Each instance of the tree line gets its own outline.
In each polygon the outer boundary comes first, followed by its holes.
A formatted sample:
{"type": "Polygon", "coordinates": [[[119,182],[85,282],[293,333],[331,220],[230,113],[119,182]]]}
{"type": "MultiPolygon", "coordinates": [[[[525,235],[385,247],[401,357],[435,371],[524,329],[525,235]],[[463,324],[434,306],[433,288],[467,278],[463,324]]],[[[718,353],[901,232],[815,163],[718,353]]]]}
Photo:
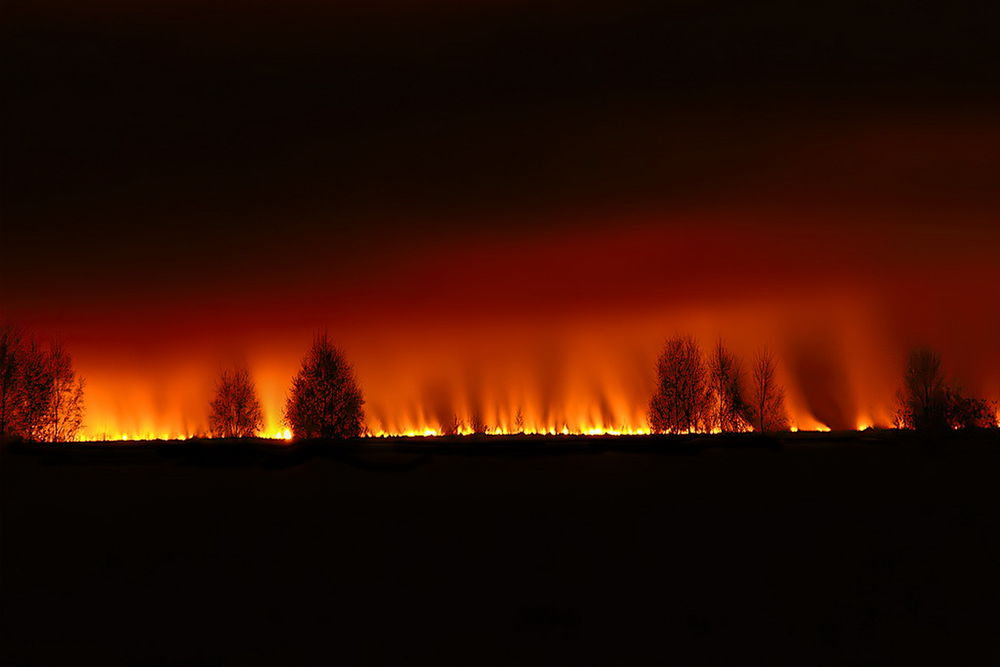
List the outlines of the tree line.
{"type": "MultiPolygon", "coordinates": [[[[657,385],[649,406],[648,419],[653,431],[658,433],[727,432],[774,432],[787,430],[789,426],[784,400],[784,390],[777,380],[777,362],[772,352],[766,347],[759,350],[753,359],[749,376],[739,360],[720,339],[707,357],[691,335],[677,335],[668,340],[657,362],[657,385]]],[[[896,428],[928,432],[997,426],[997,405],[985,399],[968,396],[956,385],[945,380],[940,355],[928,349],[918,349],[911,352],[905,365],[902,385],[897,394],[893,421],[896,428]]]]}
{"type": "Polygon", "coordinates": [[[45,345],[13,326],[2,326],[0,330],[0,437],[17,438],[33,441],[61,442],[75,439],[83,424],[84,408],[84,381],[76,376],[70,355],[61,343],[55,342],[45,345]]]}
{"type": "Polygon", "coordinates": [[[784,397],[784,390],[777,380],[777,361],[769,348],[762,348],[753,359],[749,377],[742,363],[726,346],[720,338],[709,355],[705,355],[695,338],[689,335],[676,335],[668,340],[656,363],[656,388],[649,404],[648,419],[652,430],[657,433],[734,432],[774,432],[787,430],[789,426],[784,397]]]}
{"type": "MultiPolygon", "coordinates": [[[[754,355],[748,372],[739,358],[720,339],[706,356],[692,335],[676,335],[668,340],[656,362],[656,387],[649,404],[648,421],[654,433],[735,432],[778,432],[790,429],[783,386],[779,382],[776,355],[765,346],[754,355]]],[[[352,369],[342,351],[335,347],[325,333],[316,337],[295,378],[285,408],[285,421],[295,438],[354,437],[364,433],[363,398],[352,369]]],[[[996,426],[996,406],[983,399],[968,397],[944,380],[939,355],[920,349],[908,356],[902,387],[898,392],[895,427],[928,431],[964,428],[986,428],[996,426]]],[[[261,430],[261,410],[248,371],[224,372],[219,382],[210,420],[214,435],[225,437],[245,437],[261,430]]],[[[471,430],[476,434],[488,431],[474,413],[471,430]]],[[[523,432],[524,416],[519,409],[514,428],[523,432]]],[[[446,435],[460,432],[457,416],[453,425],[446,426],[446,435]]]]}
{"type": "MultiPolygon", "coordinates": [[[[707,355],[692,335],[677,335],[667,340],[656,362],[656,385],[648,407],[648,421],[653,433],[740,432],[777,432],[789,429],[784,389],[779,382],[777,360],[770,348],[761,348],[753,357],[748,369],[720,338],[707,355]]],[[[44,345],[13,326],[0,327],[0,437],[39,441],[71,441],[84,425],[84,380],[76,376],[69,353],[58,341],[44,345]]],[[[325,332],[316,335],[291,383],[282,418],[295,439],[359,437],[365,433],[363,394],[350,362],[325,332]]],[[[916,350],[909,355],[896,401],[894,424],[896,428],[930,431],[965,428],[988,428],[997,426],[997,405],[984,399],[969,396],[944,377],[940,355],[928,350],[916,350]]],[[[209,409],[210,436],[217,438],[251,438],[263,431],[263,410],[250,371],[244,367],[221,371],[209,409]]],[[[519,409],[514,426],[523,433],[524,417],[519,409]]],[[[474,425],[475,434],[487,431],[474,425]]],[[[455,424],[447,432],[459,433],[455,424]]]]}
{"type": "MultiPolygon", "coordinates": [[[[284,410],[284,421],[295,439],[358,437],[364,433],[363,396],[352,367],[341,349],[335,346],[327,334],[316,335],[302,362],[300,370],[294,377],[284,410]]],[[[263,415],[259,399],[249,372],[245,367],[234,370],[223,371],[217,383],[215,397],[210,404],[209,426],[213,437],[230,438],[253,437],[263,429],[263,415]]]]}

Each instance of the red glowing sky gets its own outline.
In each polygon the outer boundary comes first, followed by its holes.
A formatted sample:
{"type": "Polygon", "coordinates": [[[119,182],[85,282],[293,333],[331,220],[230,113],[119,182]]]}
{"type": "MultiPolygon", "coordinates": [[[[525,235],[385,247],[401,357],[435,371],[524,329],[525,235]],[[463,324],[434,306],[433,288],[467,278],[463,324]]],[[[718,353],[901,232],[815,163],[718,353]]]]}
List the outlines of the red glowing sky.
{"type": "Polygon", "coordinates": [[[176,21],[158,20],[106,4],[102,16],[60,18],[26,7],[8,29],[17,66],[4,141],[12,168],[5,190],[2,316],[68,345],[88,386],[88,433],[191,433],[204,430],[206,404],[220,366],[249,362],[263,394],[269,433],[278,429],[283,392],[313,331],[326,328],[355,362],[375,430],[418,430],[477,409],[495,423],[508,423],[516,407],[545,427],[640,426],[652,380],[652,361],[666,335],[691,330],[707,344],[722,334],[744,358],[765,343],[778,350],[793,416],[802,426],[850,427],[887,419],[902,358],[913,345],[935,346],[958,381],[971,392],[1000,398],[1000,262],[1000,127],[980,42],[969,32],[960,50],[928,52],[920,36],[940,29],[928,18],[893,34],[839,19],[823,24],[782,12],[781,38],[761,39],[773,16],[717,19],[692,9],[684,18],[594,4],[587,12],[460,9],[444,4],[408,23],[384,9],[347,17],[316,8],[270,21],[249,12],[236,30],[185,20],[186,5],[166,3],[176,21]],[[853,30],[852,49],[834,39],[838,28],[853,30]]]}

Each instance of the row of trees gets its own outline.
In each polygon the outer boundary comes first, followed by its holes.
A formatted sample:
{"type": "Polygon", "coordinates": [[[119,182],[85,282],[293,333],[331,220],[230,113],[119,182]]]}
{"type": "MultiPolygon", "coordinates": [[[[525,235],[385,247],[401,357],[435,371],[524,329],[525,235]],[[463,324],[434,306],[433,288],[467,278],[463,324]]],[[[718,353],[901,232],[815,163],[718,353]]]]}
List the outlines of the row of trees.
{"type": "MultiPolygon", "coordinates": [[[[777,383],[777,366],[773,354],[765,348],[755,357],[749,386],[741,363],[720,341],[707,361],[693,336],[678,336],[669,340],[657,363],[658,386],[650,404],[649,420],[654,432],[692,432],[718,430],[726,432],[787,430],[788,425],[783,388],[777,383]]],[[[364,432],[363,397],[351,367],[342,351],[335,346],[325,333],[316,336],[293,381],[284,412],[284,419],[295,438],[357,437],[364,432]]],[[[249,372],[245,369],[223,372],[217,384],[216,395],[210,406],[210,427],[213,437],[235,438],[250,437],[262,430],[262,410],[249,372]]],[[[474,415],[472,429],[476,434],[487,430],[474,415]]],[[[457,433],[461,429],[457,419],[448,432],[457,433]]],[[[523,415],[518,411],[517,423],[523,426],[523,415]]]]}
{"type": "MultiPolygon", "coordinates": [[[[360,436],[364,432],[363,396],[351,366],[342,351],[334,345],[327,334],[323,333],[316,336],[303,361],[300,369],[294,378],[284,411],[284,419],[295,439],[318,438],[344,438],[360,436]]],[[[217,384],[215,397],[210,405],[209,423],[212,437],[233,438],[253,437],[263,429],[263,413],[249,370],[242,368],[234,371],[223,371],[217,384]]]]}
{"type": "Polygon", "coordinates": [[[84,381],[76,376],[70,355],[60,343],[56,342],[44,346],[34,337],[25,335],[16,327],[4,326],[0,328],[0,437],[25,439],[35,441],[72,441],[83,426],[84,410],[84,381]]]}
{"type": "MultiPolygon", "coordinates": [[[[788,430],[783,388],[777,381],[777,362],[770,349],[762,348],[753,358],[749,374],[720,338],[708,356],[691,335],[678,335],[668,340],[656,364],[657,386],[649,405],[648,419],[654,433],[774,431],[788,430]]],[[[14,437],[37,441],[73,441],[82,427],[84,412],[84,381],[76,376],[70,355],[59,342],[44,345],[12,326],[0,327],[0,437],[14,437]]],[[[363,396],[353,370],[342,351],[324,333],[316,336],[292,382],[283,417],[295,439],[357,437],[364,432],[363,396]]],[[[896,427],[928,431],[963,428],[985,428],[997,425],[996,406],[983,399],[965,396],[960,389],[946,381],[938,354],[920,349],[909,356],[897,400],[896,427]]],[[[249,370],[243,368],[221,373],[210,408],[209,423],[212,437],[243,438],[256,436],[263,428],[263,411],[249,370]]],[[[474,417],[473,431],[486,431],[474,417]]],[[[516,423],[523,428],[523,415],[519,409],[516,423]]]]}
{"type": "MultiPolygon", "coordinates": [[[[77,377],[68,351],[59,341],[44,345],[33,336],[26,336],[16,327],[3,325],[0,329],[0,437],[38,441],[61,442],[74,440],[83,426],[84,408],[84,380],[77,377]]],[[[334,438],[355,437],[364,433],[363,397],[352,368],[341,350],[334,346],[326,333],[316,336],[293,383],[285,408],[285,419],[295,438],[334,438]]],[[[263,428],[263,410],[248,368],[222,371],[217,384],[215,396],[210,404],[209,424],[212,437],[233,438],[255,437],[263,428]]]]}
{"type": "MultiPolygon", "coordinates": [[[[691,335],[678,335],[668,340],[656,364],[657,386],[649,405],[648,419],[654,433],[726,432],[776,432],[789,429],[784,389],[778,381],[776,356],[766,347],[759,350],[752,360],[749,373],[720,338],[708,356],[691,335]]],[[[285,408],[285,421],[295,438],[355,437],[364,433],[363,397],[351,367],[342,351],[334,346],[326,334],[317,335],[293,381],[285,408]]],[[[921,430],[956,428],[989,427],[996,425],[995,407],[985,400],[967,397],[945,382],[939,356],[925,350],[910,354],[898,400],[896,427],[921,430]]],[[[262,411],[248,370],[222,372],[211,408],[210,423],[213,436],[231,438],[250,437],[262,430],[262,411]]],[[[487,431],[474,416],[472,429],[477,433],[487,431]]],[[[456,419],[448,433],[459,433],[461,424],[456,419]]],[[[517,424],[523,427],[523,415],[518,411],[517,424]]]]}
{"type": "MultiPolygon", "coordinates": [[[[726,347],[721,338],[707,359],[694,337],[679,335],[668,340],[657,362],[657,385],[649,407],[649,422],[654,432],[671,433],[720,431],[725,432],[759,431],[768,432],[787,430],[788,421],[784,403],[784,390],[777,380],[777,365],[773,354],[766,348],[761,349],[753,359],[750,377],[746,375],[741,363],[726,347]]],[[[910,354],[904,371],[903,384],[897,395],[897,408],[893,419],[897,428],[932,432],[952,429],[997,427],[997,406],[984,399],[964,395],[961,389],[945,380],[940,355],[929,350],[919,349],[910,354]]]]}
{"type": "Polygon", "coordinates": [[[652,431],[661,433],[710,432],[742,432],[752,430],[767,432],[788,430],[788,421],[784,401],[784,391],[777,379],[777,364],[774,356],[768,348],[761,349],[754,358],[749,379],[740,360],[719,340],[707,358],[697,341],[690,335],[678,335],[668,340],[657,362],[656,372],[657,380],[656,389],[650,401],[648,417],[652,431]]]}

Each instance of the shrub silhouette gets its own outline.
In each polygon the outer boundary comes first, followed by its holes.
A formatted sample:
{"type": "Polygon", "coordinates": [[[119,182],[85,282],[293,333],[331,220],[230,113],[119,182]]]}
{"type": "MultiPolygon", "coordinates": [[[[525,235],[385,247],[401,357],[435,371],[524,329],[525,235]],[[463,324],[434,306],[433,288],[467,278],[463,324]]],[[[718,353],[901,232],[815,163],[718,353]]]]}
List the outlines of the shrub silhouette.
{"type": "Polygon", "coordinates": [[[524,415],[522,409],[518,407],[514,418],[513,425],[513,429],[512,433],[519,434],[523,434],[525,431],[525,420],[524,415]]]}
{"type": "Polygon", "coordinates": [[[463,428],[463,423],[456,414],[453,414],[451,420],[443,426],[442,434],[446,436],[455,436],[460,434],[463,428]]]}
{"type": "Polygon", "coordinates": [[[296,439],[309,438],[343,438],[356,437],[362,434],[364,420],[362,408],[364,400],[351,367],[342,351],[333,345],[327,334],[323,333],[315,337],[298,373],[294,378],[285,409],[285,421],[296,439]]]}
{"type": "Polygon", "coordinates": [[[666,432],[677,433],[705,430],[710,416],[708,408],[708,374],[702,352],[696,340],[690,335],[678,335],[668,340],[657,362],[657,388],[650,401],[648,418],[652,431],[662,433],[666,432]]]}
{"type": "Polygon", "coordinates": [[[997,425],[995,406],[983,399],[964,396],[960,390],[949,386],[945,379],[940,356],[931,350],[917,349],[910,353],[905,367],[902,387],[897,393],[897,407],[895,422],[897,427],[922,431],[944,431],[950,429],[975,428],[987,428],[997,425]]]}
{"type": "Polygon", "coordinates": [[[768,347],[764,347],[758,352],[753,365],[753,377],[750,407],[754,429],[759,432],[774,432],[788,430],[789,426],[784,399],[784,388],[778,384],[776,375],[777,369],[777,364],[773,354],[768,347]]]}
{"type": "Polygon", "coordinates": [[[477,409],[474,409],[470,418],[470,428],[473,435],[482,435],[488,432],[489,428],[482,416],[481,412],[477,409]]]}
{"type": "Polygon", "coordinates": [[[247,438],[256,436],[263,429],[263,414],[256,390],[248,369],[244,367],[232,371],[224,370],[217,382],[215,398],[210,403],[209,425],[212,437],[231,438],[247,438]]]}
{"type": "Polygon", "coordinates": [[[957,390],[949,390],[947,403],[948,409],[948,424],[955,429],[982,428],[989,428],[997,426],[997,409],[995,404],[984,399],[964,396],[957,390]]]}

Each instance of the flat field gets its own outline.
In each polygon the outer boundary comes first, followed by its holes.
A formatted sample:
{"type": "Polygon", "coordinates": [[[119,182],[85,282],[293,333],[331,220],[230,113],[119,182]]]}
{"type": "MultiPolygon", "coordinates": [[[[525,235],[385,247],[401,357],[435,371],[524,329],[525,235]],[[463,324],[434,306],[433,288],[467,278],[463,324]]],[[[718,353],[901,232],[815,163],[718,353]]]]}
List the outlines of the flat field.
{"type": "Polygon", "coordinates": [[[404,664],[420,661],[462,664],[996,664],[1000,656],[1000,437],[995,431],[929,440],[893,433],[790,434],[784,437],[461,438],[286,444],[195,441],[139,444],[5,445],[0,461],[2,628],[0,659],[5,665],[122,664],[404,664]]]}

